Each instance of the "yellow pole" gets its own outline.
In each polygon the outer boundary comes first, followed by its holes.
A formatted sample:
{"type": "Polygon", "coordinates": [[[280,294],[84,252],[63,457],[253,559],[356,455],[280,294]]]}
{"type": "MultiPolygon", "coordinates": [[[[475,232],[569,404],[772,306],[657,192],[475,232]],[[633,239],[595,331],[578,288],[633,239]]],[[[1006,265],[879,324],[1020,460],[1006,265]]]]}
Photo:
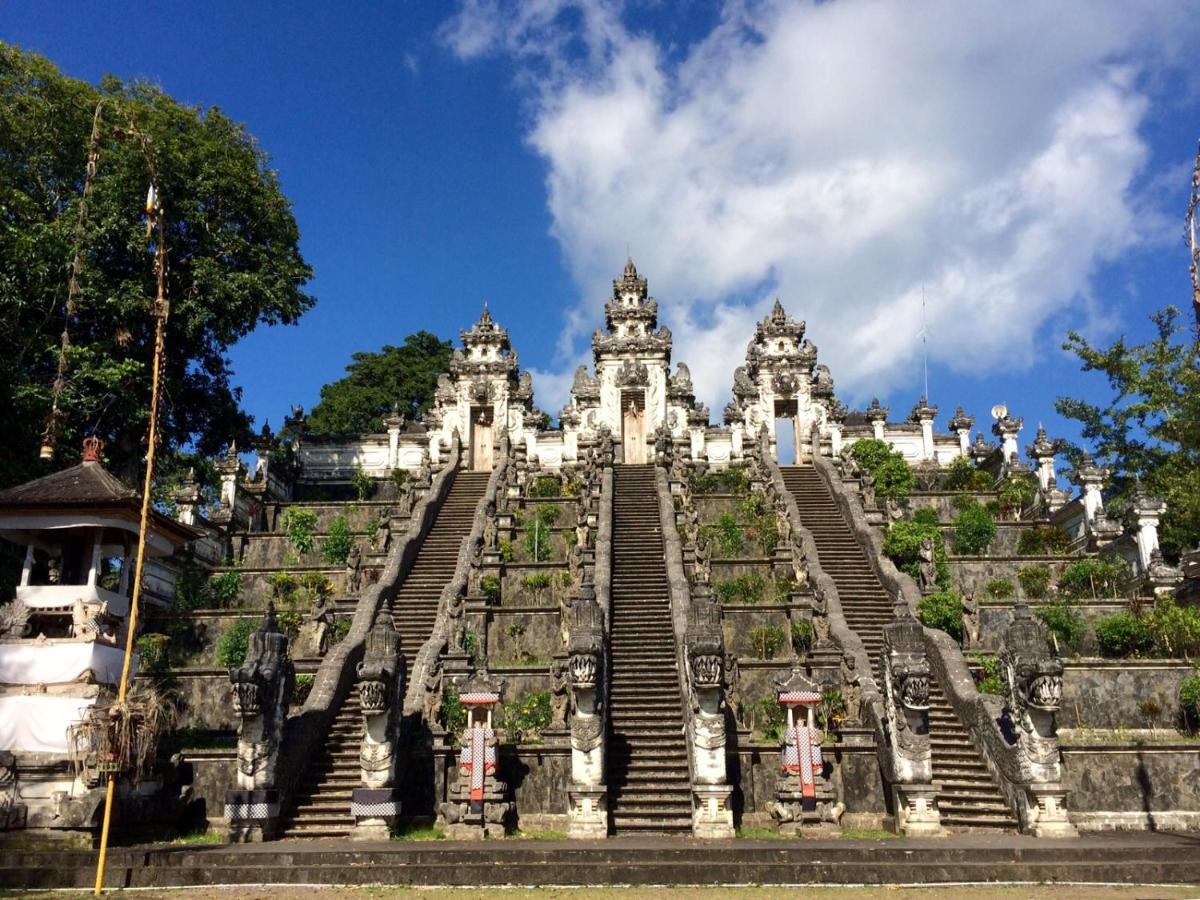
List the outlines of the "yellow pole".
{"type": "MultiPolygon", "coordinates": [[[[157,284],[157,295],[154,308],[156,322],[148,444],[135,571],[127,630],[125,653],[117,700],[119,708],[125,701],[136,631],[138,610],[142,583],[157,440],[160,382],[165,340],[165,322],[170,309],[165,297],[165,274],[166,262],[164,216],[157,200],[157,186],[152,182],[153,203],[148,200],[147,213],[157,220],[158,244],[155,256],[157,284]]],[[[100,896],[102,892],[116,776],[113,772],[108,779],[94,892],[94,896],[100,896]]]]}

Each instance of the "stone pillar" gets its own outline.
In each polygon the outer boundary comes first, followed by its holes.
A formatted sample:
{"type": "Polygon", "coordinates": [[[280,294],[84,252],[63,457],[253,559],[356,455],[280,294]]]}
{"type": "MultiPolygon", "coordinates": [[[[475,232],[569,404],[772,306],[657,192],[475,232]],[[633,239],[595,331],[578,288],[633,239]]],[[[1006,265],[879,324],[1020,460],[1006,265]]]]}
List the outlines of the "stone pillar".
{"type": "Polygon", "coordinates": [[[1034,463],[1040,488],[1043,492],[1057,487],[1055,468],[1055,462],[1056,448],[1054,442],[1050,441],[1043,426],[1039,425],[1034,442],[1026,449],[1027,455],[1034,463]]]}
{"type": "Polygon", "coordinates": [[[963,407],[959,405],[956,409],[954,416],[949,423],[951,430],[958,436],[959,442],[960,455],[967,457],[971,455],[970,436],[974,421],[974,417],[965,414],[963,407]]]}
{"type": "Polygon", "coordinates": [[[1019,462],[1018,434],[1023,427],[1023,418],[1019,417],[1015,419],[1006,413],[993,424],[992,431],[1001,441],[1001,451],[1004,465],[1008,466],[1019,462]]]}
{"type": "Polygon", "coordinates": [[[596,601],[594,589],[584,584],[572,604],[572,620],[568,641],[568,666],[573,712],[570,719],[571,765],[572,780],[569,795],[568,815],[569,819],[568,835],[573,838],[605,838],[608,832],[608,820],[606,780],[604,698],[604,614],[596,601]]]}
{"type": "Polygon", "coordinates": [[[922,396],[917,404],[913,408],[909,417],[909,421],[920,425],[922,436],[922,459],[926,461],[933,460],[935,456],[933,434],[933,423],[938,411],[938,407],[929,405],[926,397],[922,396]]]}
{"type": "Polygon", "coordinates": [[[199,486],[195,479],[194,469],[190,468],[185,479],[175,492],[173,498],[177,507],[177,520],[187,525],[196,525],[198,521],[198,509],[201,498],[199,486]]]}
{"type": "Polygon", "coordinates": [[[405,424],[405,417],[401,415],[397,404],[388,416],[383,419],[388,436],[389,446],[387,468],[391,470],[399,467],[399,442],[401,431],[405,424]]]}
{"type": "Polygon", "coordinates": [[[908,836],[941,834],[942,830],[932,775],[932,756],[928,725],[930,668],[925,653],[922,626],[912,615],[902,595],[896,594],[892,622],[884,626],[882,656],[886,722],[890,748],[890,780],[893,793],[897,829],[908,836]]]}
{"type": "Polygon", "coordinates": [[[356,666],[357,686],[364,726],[360,752],[361,786],[352,790],[351,811],[356,823],[350,837],[360,840],[388,840],[401,810],[397,773],[399,720],[405,691],[405,662],[401,652],[400,637],[394,625],[391,603],[382,603],[367,638],[363,660],[356,666]]]}
{"type": "Polygon", "coordinates": [[[719,609],[707,585],[699,584],[693,588],[685,646],[692,713],[690,730],[692,745],[693,834],[699,838],[726,839],[734,837],[733,816],[730,801],[733,787],[728,784],[726,761],[726,740],[723,689],[724,648],[719,609]]]}
{"type": "Polygon", "coordinates": [[[269,601],[262,625],[251,637],[243,666],[229,670],[234,711],[239,720],[237,759],[237,789],[226,792],[225,811],[231,842],[256,842],[273,839],[277,835],[280,804],[276,782],[279,751],[294,683],[294,668],[288,653],[288,639],[278,628],[274,603],[269,601]]]}
{"type": "Polygon", "coordinates": [[[886,422],[889,409],[887,406],[881,406],[877,398],[873,398],[870,406],[867,411],[867,418],[871,422],[873,430],[873,438],[880,440],[884,440],[886,422]]]}
{"type": "Polygon", "coordinates": [[[1136,540],[1141,568],[1142,572],[1149,572],[1152,558],[1159,548],[1158,529],[1162,516],[1168,507],[1164,501],[1148,495],[1140,483],[1136,487],[1131,506],[1131,513],[1136,531],[1136,540]]]}
{"type": "Polygon", "coordinates": [[[1083,506],[1087,523],[1091,525],[1104,514],[1102,491],[1103,485],[1107,482],[1110,472],[1108,468],[1097,465],[1089,455],[1085,455],[1081,463],[1069,474],[1070,481],[1081,488],[1083,506]]]}

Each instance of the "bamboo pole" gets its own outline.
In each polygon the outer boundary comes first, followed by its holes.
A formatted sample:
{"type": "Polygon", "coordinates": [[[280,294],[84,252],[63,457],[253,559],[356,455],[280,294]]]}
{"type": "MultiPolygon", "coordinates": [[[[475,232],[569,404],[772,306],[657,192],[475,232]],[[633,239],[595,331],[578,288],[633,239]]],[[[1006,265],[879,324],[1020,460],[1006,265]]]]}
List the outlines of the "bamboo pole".
{"type": "MultiPolygon", "coordinates": [[[[137,619],[143,576],[153,479],[158,439],[158,424],[160,385],[164,360],[165,328],[169,307],[166,297],[166,270],[165,217],[158,199],[157,177],[145,138],[139,133],[153,175],[146,206],[151,226],[157,228],[157,242],[155,261],[157,289],[153,312],[155,319],[155,339],[152,378],[152,389],[145,474],[141,510],[136,564],[127,629],[125,652],[115,709],[118,715],[125,714],[123,707],[126,698],[137,625],[137,619]]],[[[113,802],[117,775],[114,771],[108,778],[94,893],[98,897],[102,893],[113,802]]]]}

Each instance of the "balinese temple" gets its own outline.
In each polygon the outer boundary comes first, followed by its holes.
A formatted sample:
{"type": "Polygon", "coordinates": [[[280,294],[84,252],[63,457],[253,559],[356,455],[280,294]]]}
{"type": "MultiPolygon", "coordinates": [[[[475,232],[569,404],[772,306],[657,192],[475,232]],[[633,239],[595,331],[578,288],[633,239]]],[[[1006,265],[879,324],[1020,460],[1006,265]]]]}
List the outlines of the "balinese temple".
{"type": "MultiPolygon", "coordinates": [[[[10,752],[32,773],[41,773],[41,785],[26,784],[21,794],[30,818],[36,821],[57,792],[68,800],[87,789],[75,779],[68,764],[70,727],[85,719],[89,708],[110,700],[121,675],[140,520],[140,495],[108,472],[100,462],[101,442],[93,437],[84,441],[84,460],[78,465],[0,492],[0,536],[23,549],[23,563],[14,599],[5,607],[0,629],[0,752],[10,752]]],[[[148,557],[167,557],[200,534],[197,530],[153,511],[145,541],[148,557]]]]}

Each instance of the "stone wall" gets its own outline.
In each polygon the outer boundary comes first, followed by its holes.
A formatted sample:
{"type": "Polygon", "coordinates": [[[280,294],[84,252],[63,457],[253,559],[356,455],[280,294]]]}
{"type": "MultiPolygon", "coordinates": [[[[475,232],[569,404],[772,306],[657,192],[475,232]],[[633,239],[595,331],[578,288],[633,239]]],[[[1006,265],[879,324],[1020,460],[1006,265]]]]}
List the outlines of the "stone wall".
{"type": "Polygon", "coordinates": [[[1145,829],[1171,830],[1200,827],[1200,745],[1183,743],[1174,745],[1149,744],[1142,746],[1077,746],[1064,748],[1064,784],[1070,792],[1068,800],[1071,820],[1080,830],[1145,829]]]}
{"type": "Polygon", "coordinates": [[[1183,680],[1195,670],[1188,663],[1176,661],[1132,660],[1065,660],[1063,696],[1059,720],[1059,728],[1174,728],[1179,708],[1178,693],[1183,680]],[[1161,711],[1154,720],[1140,708],[1148,701],[1156,702],[1161,711]]]}

